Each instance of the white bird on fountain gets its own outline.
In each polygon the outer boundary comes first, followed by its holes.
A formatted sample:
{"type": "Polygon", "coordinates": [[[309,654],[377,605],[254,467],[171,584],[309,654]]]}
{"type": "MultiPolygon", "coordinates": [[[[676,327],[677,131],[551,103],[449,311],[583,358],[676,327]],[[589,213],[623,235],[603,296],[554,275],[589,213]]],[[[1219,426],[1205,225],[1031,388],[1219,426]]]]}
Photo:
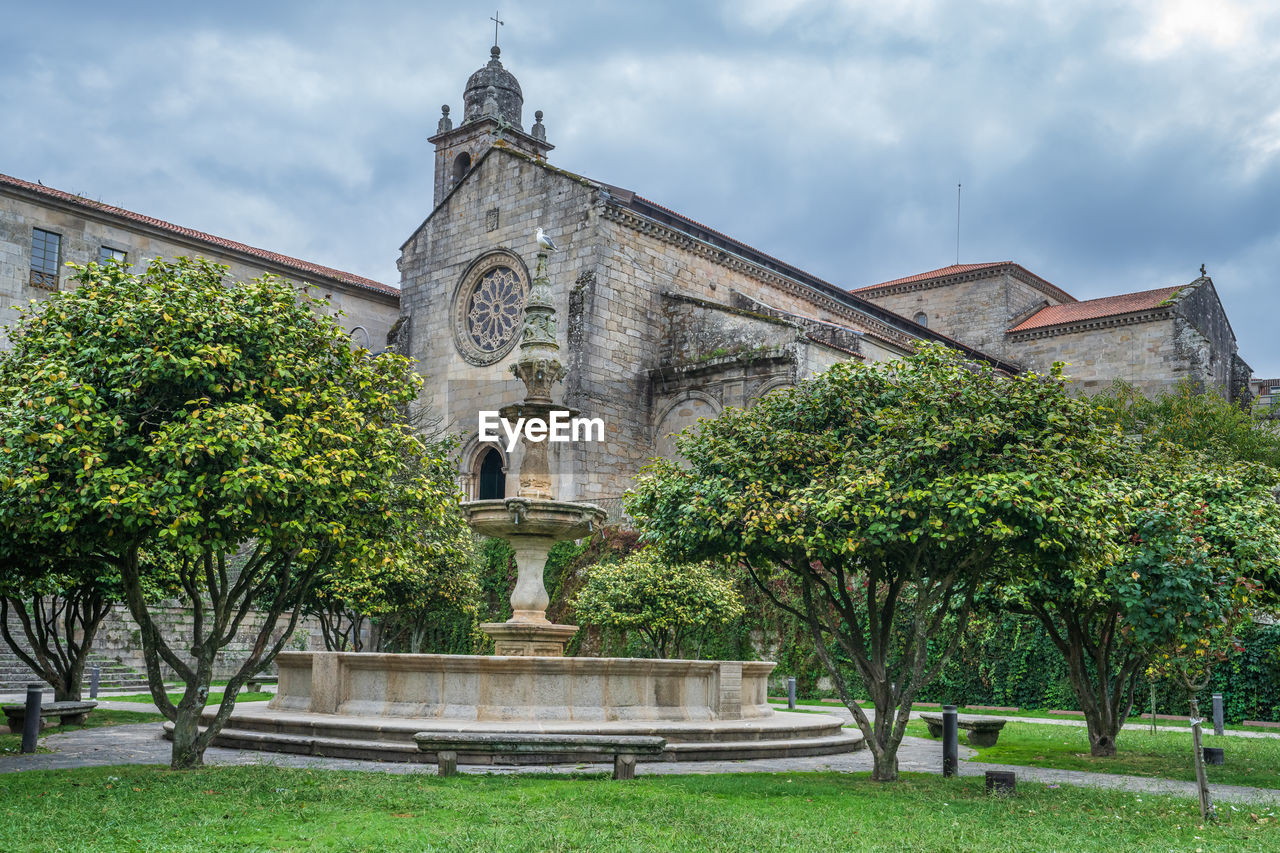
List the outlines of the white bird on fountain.
{"type": "Polygon", "coordinates": [[[541,227],[538,227],[536,233],[536,239],[540,248],[552,251],[558,251],[558,248],[550,236],[546,235],[541,227]]]}

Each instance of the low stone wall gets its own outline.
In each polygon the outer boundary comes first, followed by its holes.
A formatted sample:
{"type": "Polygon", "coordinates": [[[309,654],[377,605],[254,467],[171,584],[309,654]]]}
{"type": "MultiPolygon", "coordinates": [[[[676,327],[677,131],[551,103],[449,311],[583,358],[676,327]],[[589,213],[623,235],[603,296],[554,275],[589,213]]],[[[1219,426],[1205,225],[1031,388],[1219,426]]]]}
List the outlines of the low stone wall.
{"type": "Polygon", "coordinates": [[[765,690],[774,662],[747,662],[596,658],[560,658],[305,652],[286,652],[277,657],[280,679],[272,709],[348,715],[492,721],[674,721],[707,721],[755,719],[774,715],[765,690]]]}
{"type": "MultiPolygon", "coordinates": [[[[139,626],[124,605],[113,608],[104,621],[94,642],[94,651],[107,657],[116,659],[141,673],[146,673],[139,626]]],[[[236,638],[219,652],[215,662],[214,679],[226,678],[235,673],[247,657],[253,641],[264,622],[264,613],[254,610],[247,615],[236,638]]],[[[193,618],[191,607],[173,602],[151,606],[152,617],[168,643],[178,652],[191,647],[193,618]]],[[[300,619],[293,636],[286,647],[295,650],[324,649],[320,626],[313,618],[300,619]]],[[[288,622],[288,613],[278,620],[275,636],[279,636],[288,622]]],[[[176,675],[168,665],[161,663],[166,679],[175,679],[176,675]]]]}

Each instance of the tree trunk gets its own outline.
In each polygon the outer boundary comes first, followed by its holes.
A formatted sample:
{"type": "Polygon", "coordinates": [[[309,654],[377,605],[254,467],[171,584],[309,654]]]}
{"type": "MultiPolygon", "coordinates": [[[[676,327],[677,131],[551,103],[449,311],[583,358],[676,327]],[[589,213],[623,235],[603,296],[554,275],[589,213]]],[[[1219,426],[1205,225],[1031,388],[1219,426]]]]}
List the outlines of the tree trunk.
{"type": "Polygon", "coordinates": [[[1203,756],[1200,713],[1195,692],[1191,692],[1189,697],[1194,758],[1194,764],[1199,800],[1200,812],[1202,821],[1213,819],[1215,815],[1208,787],[1207,776],[1203,756]]]}
{"type": "Polygon", "coordinates": [[[892,782],[898,780],[898,762],[896,757],[897,745],[893,745],[888,751],[873,753],[873,761],[872,780],[880,782],[892,782]]]}

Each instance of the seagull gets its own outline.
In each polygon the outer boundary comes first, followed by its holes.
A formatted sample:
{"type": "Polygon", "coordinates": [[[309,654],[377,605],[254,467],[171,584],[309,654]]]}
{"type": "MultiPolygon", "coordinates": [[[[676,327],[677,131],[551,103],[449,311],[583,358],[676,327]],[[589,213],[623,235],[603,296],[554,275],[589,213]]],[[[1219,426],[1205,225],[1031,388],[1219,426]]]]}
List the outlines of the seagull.
{"type": "Polygon", "coordinates": [[[551,251],[558,251],[558,248],[552,239],[544,233],[543,229],[539,227],[536,232],[536,239],[540,248],[547,249],[551,251]]]}

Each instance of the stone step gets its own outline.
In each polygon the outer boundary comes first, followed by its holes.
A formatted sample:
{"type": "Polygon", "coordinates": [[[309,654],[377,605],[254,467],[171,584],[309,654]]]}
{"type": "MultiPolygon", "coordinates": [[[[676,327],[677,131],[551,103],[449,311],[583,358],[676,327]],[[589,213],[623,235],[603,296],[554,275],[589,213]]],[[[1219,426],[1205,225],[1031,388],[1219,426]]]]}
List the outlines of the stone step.
{"type": "MultiPolygon", "coordinates": [[[[213,741],[215,746],[321,757],[411,763],[435,763],[436,755],[418,749],[413,741],[317,736],[276,731],[261,731],[228,725],[213,741]]],[[[767,741],[755,740],[745,741],[670,743],[660,757],[639,756],[639,761],[719,761],[798,757],[842,754],[865,747],[861,733],[855,730],[843,730],[834,735],[767,741]]],[[[557,757],[522,755],[501,756],[485,761],[474,755],[459,763],[501,765],[556,763],[571,764],[612,762],[612,754],[557,757]]],[[[165,736],[172,740],[173,723],[165,722],[165,736]]]]}

